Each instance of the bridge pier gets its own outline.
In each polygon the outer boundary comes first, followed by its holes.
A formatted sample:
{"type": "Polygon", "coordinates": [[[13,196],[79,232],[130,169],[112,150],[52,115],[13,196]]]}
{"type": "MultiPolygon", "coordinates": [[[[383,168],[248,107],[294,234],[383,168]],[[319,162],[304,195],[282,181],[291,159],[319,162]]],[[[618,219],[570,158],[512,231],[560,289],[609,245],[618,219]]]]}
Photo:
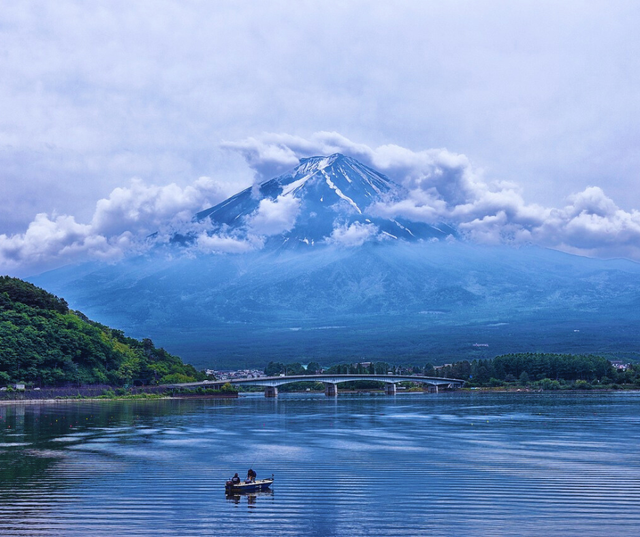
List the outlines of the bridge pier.
{"type": "Polygon", "coordinates": [[[396,388],[396,384],[394,383],[385,383],[385,394],[388,395],[396,395],[397,390],[396,388]]]}
{"type": "Polygon", "coordinates": [[[338,393],[337,384],[329,383],[324,383],[325,389],[325,395],[334,397],[338,395],[338,393]]]}
{"type": "Polygon", "coordinates": [[[433,393],[437,394],[438,392],[438,385],[428,385],[428,393],[433,393]]]}
{"type": "Polygon", "coordinates": [[[277,397],[278,395],[278,388],[274,386],[266,386],[265,389],[265,397],[277,397]]]}

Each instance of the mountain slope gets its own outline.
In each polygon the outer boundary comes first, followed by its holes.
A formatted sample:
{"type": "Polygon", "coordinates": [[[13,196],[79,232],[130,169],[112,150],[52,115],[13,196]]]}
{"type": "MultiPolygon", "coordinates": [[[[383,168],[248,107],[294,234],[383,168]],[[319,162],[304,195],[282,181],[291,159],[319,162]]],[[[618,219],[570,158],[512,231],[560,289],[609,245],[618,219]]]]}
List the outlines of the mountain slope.
{"type": "Polygon", "coordinates": [[[135,258],[114,266],[90,265],[41,275],[36,281],[68,297],[71,302],[102,321],[123,328],[136,337],[151,337],[198,366],[262,365],[271,359],[328,360],[383,358],[436,362],[519,351],[572,352],[613,352],[637,347],[640,341],[637,330],[640,266],[632,262],[588,259],[537,248],[478,247],[463,243],[400,243],[368,244],[358,248],[325,247],[302,251],[260,252],[238,256],[206,256],[195,258],[135,258]]]}

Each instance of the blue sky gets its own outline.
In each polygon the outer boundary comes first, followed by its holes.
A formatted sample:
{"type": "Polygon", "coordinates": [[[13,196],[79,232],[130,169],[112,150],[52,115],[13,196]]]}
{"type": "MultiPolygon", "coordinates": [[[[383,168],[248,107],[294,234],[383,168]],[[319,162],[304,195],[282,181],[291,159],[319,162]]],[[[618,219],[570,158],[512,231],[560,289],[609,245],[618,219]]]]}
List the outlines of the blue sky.
{"type": "Polygon", "coordinates": [[[494,242],[509,237],[588,255],[639,258],[640,217],[638,213],[640,118],[640,4],[632,1],[397,1],[392,3],[368,1],[75,2],[62,0],[54,2],[3,2],[0,17],[0,179],[3,206],[0,215],[0,268],[9,273],[33,272],[85,258],[114,259],[135,247],[138,238],[162,223],[187,221],[190,214],[221,200],[260,177],[314,151],[337,150],[361,157],[412,188],[415,195],[390,211],[423,219],[429,214],[454,221],[480,242],[494,242]],[[464,182],[465,198],[452,202],[443,189],[415,178],[451,168],[452,158],[461,173],[443,177],[464,182]]]}

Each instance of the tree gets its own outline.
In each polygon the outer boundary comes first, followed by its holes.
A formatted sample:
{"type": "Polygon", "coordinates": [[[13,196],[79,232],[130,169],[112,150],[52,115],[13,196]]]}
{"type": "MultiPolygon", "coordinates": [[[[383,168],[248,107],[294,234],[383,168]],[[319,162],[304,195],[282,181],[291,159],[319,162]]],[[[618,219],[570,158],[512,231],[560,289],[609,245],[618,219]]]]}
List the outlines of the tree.
{"type": "Polygon", "coordinates": [[[378,374],[385,374],[390,370],[390,366],[388,363],[384,362],[376,362],[374,368],[375,366],[375,373],[378,374]]]}
{"type": "Polygon", "coordinates": [[[490,378],[488,368],[483,365],[479,365],[477,369],[477,373],[473,376],[474,380],[479,383],[484,383],[488,382],[490,378]]]}
{"type": "Polygon", "coordinates": [[[6,372],[2,371],[0,371],[0,385],[6,385],[10,383],[11,382],[11,378],[6,372]]]}
{"type": "Polygon", "coordinates": [[[465,360],[463,361],[457,362],[452,365],[450,372],[452,378],[464,379],[464,380],[468,379],[471,374],[471,363],[465,360]]]}
{"type": "Polygon", "coordinates": [[[560,383],[556,380],[552,380],[548,378],[547,378],[540,380],[540,386],[541,386],[543,390],[559,390],[561,386],[560,387],[560,383]]]}
{"type": "Polygon", "coordinates": [[[294,362],[296,363],[289,364],[285,366],[285,373],[288,375],[302,375],[306,373],[305,369],[303,367],[299,362],[294,362]]]}
{"type": "Polygon", "coordinates": [[[177,384],[195,382],[196,378],[188,376],[181,373],[172,373],[174,374],[167,375],[160,380],[160,384],[177,384]]]}
{"type": "Polygon", "coordinates": [[[267,376],[276,376],[282,373],[284,373],[285,369],[285,365],[283,363],[270,361],[266,366],[264,371],[267,376]]]}

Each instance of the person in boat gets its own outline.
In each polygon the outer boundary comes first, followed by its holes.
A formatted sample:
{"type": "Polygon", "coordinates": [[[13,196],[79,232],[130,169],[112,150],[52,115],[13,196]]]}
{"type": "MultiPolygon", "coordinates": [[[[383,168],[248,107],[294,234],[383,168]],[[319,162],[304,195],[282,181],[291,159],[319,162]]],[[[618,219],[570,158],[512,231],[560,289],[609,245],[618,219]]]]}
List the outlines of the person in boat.
{"type": "Polygon", "coordinates": [[[232,484],[235,485],[240,484],[241,480],[239,477],[238,473],[235,473],[235,474],[231,480],[232,484]]]}
{"type": "Polygon", "coordinates": [[[248,470],[247,477],[247,482],[255,482],[257,476],[256,472],[252,469],[251,468],[248,470]]]}

